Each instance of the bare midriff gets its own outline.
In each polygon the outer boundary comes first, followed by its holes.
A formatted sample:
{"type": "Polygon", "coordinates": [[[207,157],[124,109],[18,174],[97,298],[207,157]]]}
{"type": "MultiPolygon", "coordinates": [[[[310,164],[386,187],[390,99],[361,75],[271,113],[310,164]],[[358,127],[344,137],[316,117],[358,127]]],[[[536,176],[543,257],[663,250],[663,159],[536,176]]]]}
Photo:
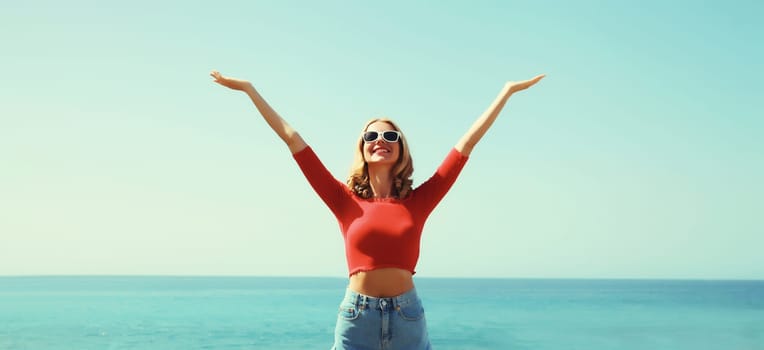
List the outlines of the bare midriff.
{"type": "Polygon", "coordinates": [[[414,287],[413,280],[411,272],[403,269],[393,268],[381,268],[376,270],[358,272],[350,276],[349,288],[354,291],[368,296],[379,297],[392,297],[400,295],[410,290],[414,287]]]}

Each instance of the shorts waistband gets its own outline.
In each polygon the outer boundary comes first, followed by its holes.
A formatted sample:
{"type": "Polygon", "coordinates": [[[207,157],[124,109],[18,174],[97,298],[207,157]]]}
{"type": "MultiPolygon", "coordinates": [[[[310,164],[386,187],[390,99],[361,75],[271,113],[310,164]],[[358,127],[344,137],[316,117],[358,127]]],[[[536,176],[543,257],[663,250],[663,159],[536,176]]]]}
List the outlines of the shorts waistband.
{"type": "Polygon", "coordinates": [[[400,295],[392,297],[374,297],[365,295],[347,288],[344,298],[344,302],[350,303],[360,308],[379,309],[384,310],[395,309],[413,304],[420,303],[415,287],[400,295]]]}

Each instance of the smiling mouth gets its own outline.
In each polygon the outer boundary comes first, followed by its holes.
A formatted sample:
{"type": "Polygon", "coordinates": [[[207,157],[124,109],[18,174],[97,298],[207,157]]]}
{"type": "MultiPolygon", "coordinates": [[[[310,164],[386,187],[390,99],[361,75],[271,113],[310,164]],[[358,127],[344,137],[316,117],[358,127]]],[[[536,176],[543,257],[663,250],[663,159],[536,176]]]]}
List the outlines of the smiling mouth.
{"type": "Polygon", "coordinates": [[[390,150],[389,150],[385,148],[380,147],[372,150],[372,153],[375,154],[385,154],[390,153],[390,150]]]}

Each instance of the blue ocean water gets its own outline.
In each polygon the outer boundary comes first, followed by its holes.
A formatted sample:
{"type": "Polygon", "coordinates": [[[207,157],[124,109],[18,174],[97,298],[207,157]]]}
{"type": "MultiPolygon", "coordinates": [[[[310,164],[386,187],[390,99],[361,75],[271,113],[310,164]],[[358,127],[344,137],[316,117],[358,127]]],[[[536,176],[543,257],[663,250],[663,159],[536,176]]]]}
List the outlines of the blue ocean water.
{"type": "MultiPolygon", "coordinates": [[[[331,346],[336,312],[346,284],[342,278],[193,277],[0,277],[0,349],[327,349],[331,346]]],[[[584,280],[504,279],[438,279],[420,278],[415,282],[424,302],[431,340],[435,349],[624,349],[764,349],[764,281],[584,280]]]]}

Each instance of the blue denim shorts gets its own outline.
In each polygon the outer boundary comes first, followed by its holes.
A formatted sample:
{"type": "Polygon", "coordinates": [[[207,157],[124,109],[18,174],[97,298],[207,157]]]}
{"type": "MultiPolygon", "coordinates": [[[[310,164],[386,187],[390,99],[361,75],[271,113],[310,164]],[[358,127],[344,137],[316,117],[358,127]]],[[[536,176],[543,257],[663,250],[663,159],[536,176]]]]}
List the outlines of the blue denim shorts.
{"type": "Polygon", "coordinates": [[[370,297],[348,289],[340,305],[335,331],[334,350],[430,350],[431,346],[428,337],[424,312],[421,301],[414,289],[396,297],[384,298],[370,297]]]}

